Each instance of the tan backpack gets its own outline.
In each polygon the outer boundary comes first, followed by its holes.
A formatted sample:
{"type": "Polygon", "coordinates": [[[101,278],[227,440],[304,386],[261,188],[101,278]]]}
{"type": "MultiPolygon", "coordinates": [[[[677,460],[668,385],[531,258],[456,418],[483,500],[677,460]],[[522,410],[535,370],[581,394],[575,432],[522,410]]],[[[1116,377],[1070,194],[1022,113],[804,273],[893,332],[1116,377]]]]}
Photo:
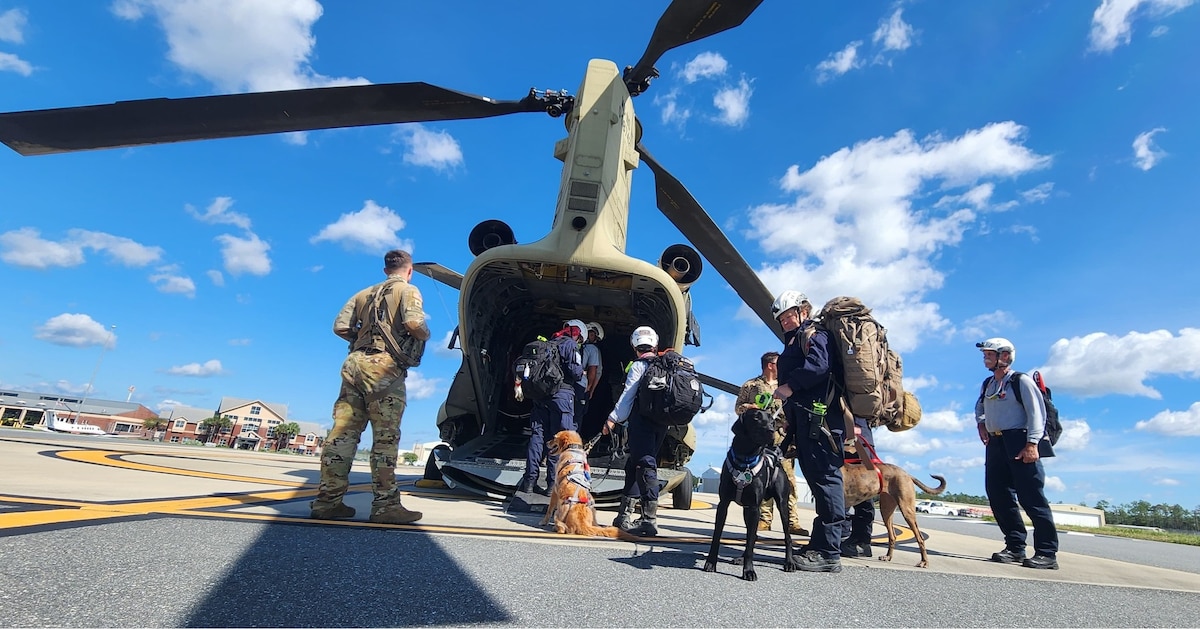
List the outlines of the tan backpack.
{"type": "Polygon", "coordinates": [[[817,323],[828,332],[832,342],[832,350],[838,353],[841,366],[845,401],[853,416],[867,419],[872,427],[885,425],[892,431],[907,430],[919,423],[921,408],[914,395],[904,392],[902,384],[903,367],[901,357],[888,347],[885,329],[871,315],[871,311],[856,297],[841,296],[828,301],[819,314],[817,323]]]}

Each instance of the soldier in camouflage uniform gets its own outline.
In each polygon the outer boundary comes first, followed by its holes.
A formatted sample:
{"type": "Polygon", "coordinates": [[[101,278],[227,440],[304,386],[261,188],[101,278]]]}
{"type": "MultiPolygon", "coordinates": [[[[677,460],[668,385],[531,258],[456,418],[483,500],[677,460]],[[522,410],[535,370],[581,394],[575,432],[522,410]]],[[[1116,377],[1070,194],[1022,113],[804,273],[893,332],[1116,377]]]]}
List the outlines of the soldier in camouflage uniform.
{"type": "MultiPolygon", "coordinates": [[[[779,354],[775,352],[766,352],[761,358],[762,374],[744,383],[741,388],[735,404],[735,411],[739,416],[747,410],[756,408],[756,397],[761,394],[771,396],[777,387],[777,361],[779,354]]],[[[782,465],[788,479],[789,491],[788,499],[791,522],[788,523],[793,534],[808,536],[810,532],[801,526],[798,518],[796,484],[793,458],[781,458],[782,465]]],[[[761,504],[759,530],[770,530],[774,512],[774,503],[769,497],[761,504]]],[[[784,415],[779,413],[776,425],[775,446],[782,444],[786,436],[787,422],[784,415]]],[[[766,410],[773,413],[781,409],[781,402],[772,398],[766,410]]]]}
{"type": "Polygon", "coordinates": [[[385,318],[380,324],[390,326],[396,338],[408,335],[423,341],[430,337],[423,310],[422,298],[418,289],[409,283],[412,275],[412,258],[407,251],[393,250],[384,256],[386,281],[359,291],[347,302],[335,320],[334,333],[350,343],[350,351],[341,368],[342,386],[333,410],[334,425],[324,444],[321,459],[321,479],[317,498],[311,505],[311,517],[319,519],[347,519],[355,516],[355,510],[342,502],[348,488],[348,477],[363,431],[369,422],[374,433],[370,461],[374,498],[369,519],[373,522],[400,524],[415,522],[422,517],[421,513],[405,509],[401,504],[395,478],[401,418],[406,406],[406,369],[393,357],[381,335],[373,332],[377,312],[385,318]]]}

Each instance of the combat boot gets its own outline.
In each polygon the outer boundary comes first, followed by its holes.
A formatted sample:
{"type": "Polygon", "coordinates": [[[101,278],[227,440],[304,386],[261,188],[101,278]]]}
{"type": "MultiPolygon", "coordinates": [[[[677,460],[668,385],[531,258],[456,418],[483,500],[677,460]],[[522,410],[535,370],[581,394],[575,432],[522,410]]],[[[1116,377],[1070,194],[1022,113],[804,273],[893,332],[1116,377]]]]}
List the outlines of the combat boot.
{"type": "Polygon", "coordinates": [[[409,524],[420,520],[424,515],[420,512],[412,511],[405,508],[400,503],[396,503],[383,507],[378,511],[371,514],[369,521],[373,523],[400,524],[409,524]]]}
{"type": "Polygon", "coordinates": [[[629,532],[634,535],[641,537],[652,537],[657,536],[656,517],[658,505],[658,501],[648,501],[642,500],[642,518],[637,521],[634,526],[629,532]]]}
{"type": "Polygon", "coordinates": [[[313,501],[310,506],[311,510],[310,515],[311,519],[332,520],[349,519],[355,516],[356,510],[352,507],[340,502],[335,505],[313,501]]]}
{"type": "Polygon", "coordinates": [[[620,502],[619,511],[618,516],[613,520],[613,525],[623,531],[628,531],[631,527],[631,517],[633,513],[636,499],[626,496],[622,496],[620,502]]]}

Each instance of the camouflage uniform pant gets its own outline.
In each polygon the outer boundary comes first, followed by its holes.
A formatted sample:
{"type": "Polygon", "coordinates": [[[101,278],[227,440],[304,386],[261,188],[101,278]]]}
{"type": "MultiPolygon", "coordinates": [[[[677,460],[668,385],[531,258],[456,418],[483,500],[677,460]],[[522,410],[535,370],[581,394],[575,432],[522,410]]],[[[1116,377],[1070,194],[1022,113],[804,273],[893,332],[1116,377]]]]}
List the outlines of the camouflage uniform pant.
{"type": "MultiPolygon", "coordinates": [[[[788,503],[791,521],[787,524],[794,528],[803,528],[798,517],[798,508],[797,489],[795,473],[795,458],[781,458],[780,463],[787,477],[789,490],[788,503]]],[[[760,522],[764,522],[769,527],[774,515],[774,500],[767,498],[760,506],[760,522]]],[[[784,438],[783,435],[777,433],[775,446],[780,446],[784,438]]]]}
{"type": "Polygon", "coordinates": [[[399,368],[387,352],[369,354],[359,350],[349,354],[341,367],[342,386],[333,410],[333,427],[324,444],[322,452],[320,485],[315,507],[321,505],[332,507],[341,503],[348,488],[348,477],[363,432],[369,421],[373,434],[370,462],[374,499],[372,505],[372,515],[399,500],[395,478],[401,418],[406,406],[406,369],[399,368]]]}

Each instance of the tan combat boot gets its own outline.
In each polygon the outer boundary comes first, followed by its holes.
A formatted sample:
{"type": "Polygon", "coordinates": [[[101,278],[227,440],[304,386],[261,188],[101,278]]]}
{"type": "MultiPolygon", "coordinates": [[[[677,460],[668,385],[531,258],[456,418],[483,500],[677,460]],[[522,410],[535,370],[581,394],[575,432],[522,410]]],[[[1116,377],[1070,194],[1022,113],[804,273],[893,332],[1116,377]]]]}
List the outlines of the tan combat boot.
{"type": "Polygon", "coordinates": [[[424,515],[420,512],[408,510],[398,503],[383,507],[378,511],[371,514],[369,521],[373,523],[400,524],[408,524],[420,520],[424,515]]]}
{"type": "Polygon", "coordinates": [[[337,505],[331,505],[315,501],[310,504],[311,510],[310,516],[312,519],[333,520],[349,519],[355,517],[356,511],[354,508],[339,502],[337,505]]]}

